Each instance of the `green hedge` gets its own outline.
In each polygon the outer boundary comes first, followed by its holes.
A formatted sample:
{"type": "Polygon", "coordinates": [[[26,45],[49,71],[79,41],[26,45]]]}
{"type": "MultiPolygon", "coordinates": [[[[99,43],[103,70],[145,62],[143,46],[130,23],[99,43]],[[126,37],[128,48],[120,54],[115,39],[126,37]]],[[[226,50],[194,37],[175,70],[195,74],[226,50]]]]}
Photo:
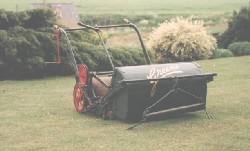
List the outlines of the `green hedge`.
{"type": "MultiPolygon", "coordinates": [[[[47,9],[40,9],[36,10],[32,10],[21,12],[12,12],[0,10],[0,80],[7,79],[19,79],[40,78],[45,76],[64,75],[68,75],[73,73],[65,52],[63,44],[61,46],[61,56],[62,64],[44,64],[47,62],[56,61],[57,56],[57,52],[55,32],[52,27],[56,19],[51,10],[47,9]]],[[[100,41],[97,34],[92,31],[75,31],[67,33],[75,51],[78,52],[83,61],[87,64],[90,70],[111,70],[111,67],[104,52],[103,48],[100,44],[100,41]]],[[[142,57],[142,51],[128,48],[110,48],[110,52],[115,65],[116,66],[131,65],[144,64],[145,60],[142,57]]],[[[107,36],[104,35],[104,40],[107,41],[107,36]]]]}
{"type": "Polygon", "coordinates": [[[233,54],[230,50],[226,49],[218,49],[214,50],[212,58],[215,59],[216,58],[220,58],[233,57],[233,54]]]}
{"type": "Polygon", "coordinates": [[[237,56],[250,55],[250,42],[236,42],[231,44],[228,46],[228,48],[235,56],[237,56]]]}
{"type": "MultiPolygon", "coordinates": [[[[102,46],[97,46],[89,43],[83,42],[79,43],[72,44],[75,46],[75,49],[79,54],[83,61],[84,62],[86,63],[90,70],[105,71],[112,70],[111,65],[102,46]]],[[[109,48],[109,52],[111,56],[111,58],[115,66],[120,67],[118,66],[133,65],[139,65],[147,63],[143,54],[142,50],[126,47],[128,48],[121,47],[117,47],[115,48],[109,48]]]]}

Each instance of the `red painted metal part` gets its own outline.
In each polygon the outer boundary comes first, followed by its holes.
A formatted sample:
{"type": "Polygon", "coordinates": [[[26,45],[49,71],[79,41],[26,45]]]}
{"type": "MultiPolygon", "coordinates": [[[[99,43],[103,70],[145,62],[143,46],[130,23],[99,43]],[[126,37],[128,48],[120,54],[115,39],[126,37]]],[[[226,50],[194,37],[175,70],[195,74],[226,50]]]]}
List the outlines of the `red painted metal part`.
{"type": "Polygon", "coordinates": [[[79,74],[78,72],[79,76],[79,83],[83,86],[87,83],[88,77],[88,68],[85,64],[81,64],[81,66],[80,64],[78,68],[79,72],[78,70],[79,74]]]}
{"type": "Polygon", "coordinates": [[[76,110],[80,113],[82,113],[85,109],[84,104],[85,106],[84,101],[84,95],[83,90],[80,84],[76,84],[74,88],[73,96],[74,98],[74,103],[76,110]]]}

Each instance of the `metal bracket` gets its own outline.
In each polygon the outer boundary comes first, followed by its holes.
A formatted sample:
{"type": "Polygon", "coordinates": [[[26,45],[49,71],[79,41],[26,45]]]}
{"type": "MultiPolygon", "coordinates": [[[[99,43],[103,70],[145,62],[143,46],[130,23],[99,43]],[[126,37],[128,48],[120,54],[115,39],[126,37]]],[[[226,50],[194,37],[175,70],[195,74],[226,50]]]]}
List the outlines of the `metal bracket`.
{"type": "MultiPolygon", "coordinates": [[[[174,80],[174,83],[171,90],[165,95],[152,105],[145,109],[143,113],[142,120],[138,123],[133,126],[130,127],[126,130],[132,130],[132,129],[146,121],[147,117],[154,115],[159,114],[170,112],[174,112],[172,111],[187,109],[187,108],[199,106],[204,105],[204,99],[188,92],[179,88],[178,87],[178,77],[176,77],[172,80],[174,80]],[[197,99],[202,101],[202,103],[198,103],[186,106],[182,106],[175,108],[161,111],[150,113],[148,113],[152,107],[153,107],[162,101],[166,98],[172,93],[175,92],[177,92],[180,91],[184,93],[197,99]]],[[[205,111],[209,119],[212,119],[213,117],[212,115],[208,113],[206,109],[203,111],[205,111]]]]}

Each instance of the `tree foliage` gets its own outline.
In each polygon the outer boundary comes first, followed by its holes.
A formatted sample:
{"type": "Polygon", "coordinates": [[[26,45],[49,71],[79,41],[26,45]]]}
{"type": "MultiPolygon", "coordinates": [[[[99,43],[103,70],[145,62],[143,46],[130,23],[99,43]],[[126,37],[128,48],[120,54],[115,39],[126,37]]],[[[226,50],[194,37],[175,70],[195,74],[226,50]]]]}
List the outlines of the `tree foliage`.
{"type": "Polygon", "coordinates": [[[250,5],[246,6],[248,7],[243,7],[238,11],[240,12],[234,11],[232,17],[232,18],[228,23],[228,28],[220,37],[218,41],[220,47],[225,48],[227,48],[231,43],[238,42],[250,41],[250,5]]]}
{"type": "Polygon", "coordinates": [[[152,33],[149,38],[148,43],[147,43],[150,48],[156,52],[156,57],[159,62],[168,62],[185,61],[189,61],[209,58],[212,54],[212,52],[216,46],[216,39],[211,36],[207,34],[206,30],[203,26],[203,21],[194,21],[190,18],[185,19],[181,17],[176,18],[165,22],[161,24],[158,28],[154,29],[152,33]]]}

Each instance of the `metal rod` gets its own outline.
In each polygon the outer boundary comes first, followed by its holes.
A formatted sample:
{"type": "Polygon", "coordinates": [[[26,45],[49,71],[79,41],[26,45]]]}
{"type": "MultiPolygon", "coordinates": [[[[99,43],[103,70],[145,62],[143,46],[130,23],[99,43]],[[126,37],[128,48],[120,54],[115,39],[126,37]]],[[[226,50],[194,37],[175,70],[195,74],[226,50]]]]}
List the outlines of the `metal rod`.
{"type": "Polygon", "coordinates": [[[175,108],[173,108],[169,109],[156,112],[154,112],[146,114],[146,116],[147,118],[155,115],[168,113],[172,112],[177,111],[188,109],[194,107],[202,106],[205,104],[203,103],[198,103],[196,104],[189,105],[187,106],[183,106],[175,108]]]}
{"type": "Polygon", "coordinates": [[[104,86],[107,88],[110,88],[104,81],[99,78],[96,74],[92,74],[92,76],[104,86]]]}
{"type": "Polygon", "coordinates": [[[80,30],[86,30],[90,29],[94,30],[103,29],[114,28],[127,27],[131,27],[131,25],[129,24],[112,25],[102,26],[98,26],[92,27],[94,26],[87,25],[81,22],[79,22],[78,25],[83,27],[79,28],[71,28],[65,29],[65,31],[69,31],[80,30]]]}
{"type": "Polygon", "coordinates": [[[208,73],[210,74],[205,74],[191,75],[177,76],[171,77],[161,78],[147,79],[143,79],[127,80],[122,80],[121,83],[132,83],[137,82],[152,81],[164,80],[169,79],[174,79],[178,78],[179,79],[188,78],[203,77],[207,77],[205,78],[210,77],[212,77],[218,75],[215,73],[208,73]]]}
{"type": "Polygon", "coordinates": [[[111,57],[108,51],[108,49],[106,45],[103,40],[100,30],[95,31],[97,32],[99,37],[101,41],[106,54],[111,65],[113,71],[114,69],[115,68],[113,63],[111,59],[111,57]]]}
{"type": "MultiPolygon", "coordinates": [[[[65,30],[61,28],[59,28],[62,34],[64,34],[65,38],[66,38],[67,44],[69,48],[69,54],[71,54],[67,56],[70,57],[70,60],[72,64],[72,66],[75,70],[74,69],[76,77],[79,73],[77,64],[75,58],[72,46],[71,45],[70,41],[67,34],[65,30]]],[[[67,50],[66,51],[67,53],[67,50]]]]}
{"type": "Polygon", "coordinates": [[[205,102],[205,99],[201,97],[199,97],[186,91],[179,88],[177,88],[177,90],[187,94],[203,102],[205,102]]]}
{"type": "Polygon", "coordinates": [[[112,75],[113,73],[113,71],[106,71],[102,72],[96,72],[96,75],[112,75]]]}
{"type": "Polygon", "coordinates": [[[83,27],[97,31],[101,30],[99,29],[108,28],[124,27],[129,27],[134,29],[136,32],[139,38],[140,43],[143,50],[144,55],[146,59],[147,64],[151,64],[151,62],[150,58],[148,54],[148,50],[146,48],[144,43],[139,29],[136,25],[132,23],[127,20],[125,20],[127,24],[113,25],[101,26],[97,26],[93,27],[89,25],[87,25],[81,22],[78,23],[78,25],[83,27]]]}
{"type": "Polygon", "coordinates": [[[94,30],[101,29],[113,28],[126,27],[130,27],[130,24],[126,24],[112,25],[101,26],[97,26],[93,27],[94,26],[87,25],[81,22],[79,22],[78,25],[83,27],[86,28],[94,30]]]}
{"type": "Polygon", "coordinates": [[[207,112],[206,108],[205,110],[204,110],[208,118],[209,119],[213,119],[213,116],[207,112]]]}
{"type": "Polygon", "coordinates": [[[129,23],[130,27],[132,27],[136,32],[139,38],[140,43],[143,50],[143,52],[147,62],[147,64],[151,64],[151,61],[148,54],[148,50],[147,50],[143,41],[142,38],[139,28],[135,25],[131,23],[129,23]]]}
{"type": "Polygon", "coordinates": [[[88,30],[88,29],[84,27],[85,28],[71,28],[65,29],[65,31],[69,31],[82,30],[88,30]]]}
{"type": "Polygon", "coordinates": [[[140,125],[146,120],[144,119],[143,118],[140,122],[128,128],[127,130],[131,130],[140,125]]]}

